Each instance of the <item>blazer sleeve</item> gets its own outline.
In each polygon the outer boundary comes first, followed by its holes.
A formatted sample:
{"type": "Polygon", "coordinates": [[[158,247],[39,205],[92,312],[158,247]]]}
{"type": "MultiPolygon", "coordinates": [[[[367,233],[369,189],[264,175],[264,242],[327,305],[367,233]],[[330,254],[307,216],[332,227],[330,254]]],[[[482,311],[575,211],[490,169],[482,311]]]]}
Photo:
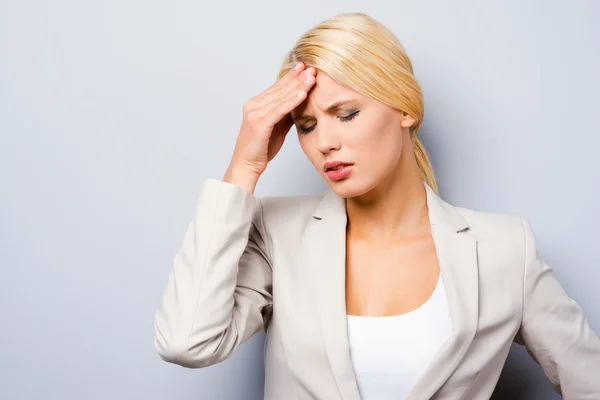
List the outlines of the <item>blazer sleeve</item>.
{"type": "Polygon", "coordinates": [[[208,178],[202,186],[195,210],[195,215],[186,232],[181,246],[174,258],[173,266],[159,306],[155,316],[155,347],[163,360],[189,368],[200,368],[215,364],[228,358],[237,347],[261,329],[266,329],[272,308],[272,267],[267,247],[260,199],[256,197],[237,185],[208,178]]]}
{"type": "Polygon", "coordinates": [[[568,296],[552,273],[552,268],[538,258],[534,234],[528,222],[522,219],[524,234],[525,254],[524,290],[522,324],[514,342],[524,345],[535,361],[540,364],[555,390],[566,399],[579,400],[600,398],[600,340],[590,326],[578,304],[568,296]]]}

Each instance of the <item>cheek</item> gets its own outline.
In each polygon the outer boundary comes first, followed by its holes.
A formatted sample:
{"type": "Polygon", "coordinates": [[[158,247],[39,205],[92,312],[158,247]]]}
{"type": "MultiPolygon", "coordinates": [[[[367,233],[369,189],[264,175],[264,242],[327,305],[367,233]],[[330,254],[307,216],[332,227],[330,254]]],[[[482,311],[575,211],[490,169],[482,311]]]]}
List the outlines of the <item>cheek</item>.
{"type": "Polygon", "coordinates": [[[402,147],[402,137],[401,132],[384,125],[379,127],[371,128],[358,137],[356,143],[353,143],[353,147],[359,150],[363,149],[367,151],[369,158],[376,158],[380,157],[391,158],[399,157],[402,147]]]}
{"type": "Polygon", "coordinates": [[[302,150],[311,163],[315,166],[315,159],[318,151],[315,147],[314,143],[311,142],[309,135],[300,135],[299,133],[298,137],[299,143],[302,150]]]}
{"type": "Polygon", "coordinates": [[[401,133],[390,129],[388,125],[387,130],[384,126],[381,131],[371,130],[366,132],[360,144],[354,149],[358,150],[358,156],[357,160],[367,173],[368,179],[373,179],[377,180],[386,175],[397,166],[400,159],[402,146],[402,137],[401,133]]]}

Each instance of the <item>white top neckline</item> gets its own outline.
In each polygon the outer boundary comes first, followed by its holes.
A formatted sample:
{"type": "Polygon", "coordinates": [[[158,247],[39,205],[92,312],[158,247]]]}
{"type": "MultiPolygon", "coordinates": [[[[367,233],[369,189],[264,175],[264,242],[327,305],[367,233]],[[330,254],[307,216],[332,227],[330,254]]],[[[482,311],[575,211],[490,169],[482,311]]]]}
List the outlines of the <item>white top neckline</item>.
{"type": "Polygon", "coordinates": [[[430,307],[435,297],[439,295],[443,288],[443,283],[442,278],[440,273],[437,280],[436,285],[432,293],[428,299],[421,305],[417,308],[408,312],[400,314],[385,316],[373,316],[355,315],[347,314],[347,318],[352,320],[356,320],[360,319],[377,321],[375,320],[385,320],[410,318],[414,314],[423,312],[429,307],[430,307]]]}
{"type": "Polygon", "coordinates": [[[348,339],[352,363],[361,399],[366,400],[397,400],[405,397],[439,350],[452,334],[452,323],[442,277],[440,275],[438,282],[430,298],[418,308],[403,314],[388,316],[359,316],[347,315],[348,339]]]}

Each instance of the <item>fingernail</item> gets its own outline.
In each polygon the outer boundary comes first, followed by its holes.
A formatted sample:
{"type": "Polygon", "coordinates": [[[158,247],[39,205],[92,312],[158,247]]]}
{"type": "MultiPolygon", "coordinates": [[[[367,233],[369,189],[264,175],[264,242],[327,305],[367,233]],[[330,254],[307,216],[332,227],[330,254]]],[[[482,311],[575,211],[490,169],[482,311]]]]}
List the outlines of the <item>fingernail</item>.
{"type": "Polygon", "coordinates": [[[300,68],[301,62],[298,62],[294,68],[296,69],[297,72],[300,68]]]}

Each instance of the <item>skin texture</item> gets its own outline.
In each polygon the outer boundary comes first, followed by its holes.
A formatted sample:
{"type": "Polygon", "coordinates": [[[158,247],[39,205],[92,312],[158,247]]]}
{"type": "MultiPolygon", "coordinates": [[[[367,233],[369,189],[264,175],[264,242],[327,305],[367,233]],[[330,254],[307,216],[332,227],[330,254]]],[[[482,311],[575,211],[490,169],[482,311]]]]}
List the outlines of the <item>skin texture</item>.
{"type": "Polygon", "coordinates": [[[345,199],[348,218],[347,231],[346,296],[347,313],[351,315],[384,316],[403,314],[419,307],[431,296],[436,285],[440,271],[431,233],[425,191],[414,155],[408,129],[416,122],[413,117],[337,84],[324,72],[316,70],[316,81],[304,101],[290,113],[296,127],[300,144],[305,154],[332,190],[345,199]],[[352,174],[343,180],[333,181],[326,174],[323,163],[336,160],[354,163],[352,174]],[[327,110],[330,105],[341,100],[353,100],[335,110],[327,110]]]}

